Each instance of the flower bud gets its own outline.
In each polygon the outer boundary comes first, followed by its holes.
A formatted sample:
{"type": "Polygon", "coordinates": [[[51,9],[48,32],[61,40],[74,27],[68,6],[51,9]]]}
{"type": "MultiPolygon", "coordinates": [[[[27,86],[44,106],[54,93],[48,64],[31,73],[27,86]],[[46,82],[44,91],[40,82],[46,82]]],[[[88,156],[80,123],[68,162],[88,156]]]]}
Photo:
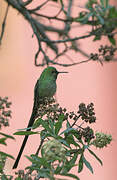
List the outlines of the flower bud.
{"type": "Polygon", "coordinates": [[[42,149],[42,153],[43,151],[42,156],[44,157],[48,160],[57,160],[61,161],[65,159],[65,156],[66,150],[63,146],[58,140],[54,139],[50,140],[49,140],[43,145],[42,149]]]}
{"type": "Polygon", "coordinates": [[[101,132],[96,132],[95,136],[97,137],[93,140],[92,144],[96,147],[99,148],[101,148],[106,147],[109,143],[110,145],[110,143],[112,140],[112,136],[108,134],[105,134],[101,132]]]}

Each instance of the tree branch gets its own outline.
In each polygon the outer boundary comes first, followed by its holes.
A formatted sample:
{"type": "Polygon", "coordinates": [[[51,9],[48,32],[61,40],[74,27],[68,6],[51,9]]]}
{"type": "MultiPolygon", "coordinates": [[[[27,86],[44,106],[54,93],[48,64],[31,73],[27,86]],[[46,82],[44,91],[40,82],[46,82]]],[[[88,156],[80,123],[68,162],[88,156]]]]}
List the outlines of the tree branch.
{"type": "MultiPolygon", "coordinates": [[[[83,36],[78,37],[65,39],[61,40],[54,40],[56,41],[53,40],[50,42],[55,43],[61,43],[74,41],[87,38],[92,36],[92,34],[88,34],[83,36]]],[[[41,41],[46,42],[48,40],[42,39],[41,40],[41,41]]]]}
{"type": "Polygon", "coordinates": [[[8,3],[6,10],[4,18],[2,25],[2,28],[0,36],[0,44],[1,46],[1,42],[4,34],[6,22],[7,17],[9,8],[9,4],[8,3]]]}
{"type": "MultiPolygon", "coordinates": [[[[50,0],[47,0],[43,3],[35,8],[31,9],[24,7],[32,2],[32,0],[26,0],[28,1],[24,2],[21,0],[4,0],[8,3],[8,7],[10,5],[23,15],[23,17],[27,20],[30,25],[37,40],[38,45],[38,49],[35,55],[35,65],[38,66],[42,66],[50,64],[65,66],[65,67],[79,64],[90,61],[88,60],[80,62],[78,62],[65,64],[63,63],[55,62],[55,60],[60,60],[58,59],[62,56],[66,56],[69,60],[66,53],[70,50],[75,52],[79,52],[85,56],[87,57],[89,56],[85,53],[79,48],[78,47],[77,42],[78,40],[87,38],[92,36],[94,34],[89,34],[82,36],[72,38],[69,33],[71,29],[71,23],[73,22],[73,18],[71,16],[73,4],[73,0],[69,0],[67,10],[65,7],[63,3],[63,1],[61,1],[60,5],[60,9],[56,16],[52,16],[44,15],[38,12],[41,8],[47,4],[50,0]],[[42,23],[37,19],[38,17],[48,19],[48,20],[59,21],[64,25],[62,29],[58,28],[51,25],[47,25],[42,22],[42,23]],[[48,34],[46,33],[48,32],[53,32],[57,34],[60,39],[58,39],[52,40],[48,34]],[[42,62],[37,63],[37,58],[41,52],[44,58],[41,61],[42,62]],[[53,54],[47,53],[49,52],[45,50],[51,49],[54,53],[53,54]],[[59,53],[59,49],[61,49],[61,44],[65,46],[59,53]],[[63,18],[61,18],[61,14],[63,18]],[[45,44],[45,46],[42,45],[45,44]]],[[[40,60],[40,58],[39,57],[39,62],[40,60]]],[[[5,20],[6,22],[6,17],[5,20]]]]}

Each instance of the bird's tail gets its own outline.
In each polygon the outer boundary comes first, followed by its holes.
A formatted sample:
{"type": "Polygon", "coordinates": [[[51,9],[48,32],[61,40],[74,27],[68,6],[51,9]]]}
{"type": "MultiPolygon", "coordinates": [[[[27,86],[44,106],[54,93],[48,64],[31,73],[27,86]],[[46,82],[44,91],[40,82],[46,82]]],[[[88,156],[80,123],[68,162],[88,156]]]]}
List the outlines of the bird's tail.
{"type": "Polygon", "coordinates": [[[25,136],[21,147],[18,155],[16,160],[15,161],[14,166],[13,164],[13,169],[17,168],[19,161],[23,152],[25,146],[28,139],[28,136],[25,136]]]}
{"type": "MultiPolygon", "coordinates": [[[[18,164],[22,154],[27,141],[29,136],[27,134],[24,138],[23,142],[18,155],[13,166],[13,169],[17,168],[18,164]]],[[[36,108],[35,104],[34,104],[31,117],[30,116],[30,120],[28,124],[27,128],[32,126],[34,122],[37,112],[37,108],[36,108]]],[[[28,131],[32,130],[30,129],[26,130],[28,131]]]]}

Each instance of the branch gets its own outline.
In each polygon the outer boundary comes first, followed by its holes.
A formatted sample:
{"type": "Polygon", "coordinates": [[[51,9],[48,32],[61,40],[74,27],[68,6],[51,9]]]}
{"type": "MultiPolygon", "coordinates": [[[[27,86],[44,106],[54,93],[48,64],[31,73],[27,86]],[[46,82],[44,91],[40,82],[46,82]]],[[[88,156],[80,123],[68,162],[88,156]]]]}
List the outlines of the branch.
{"type": "MultiPolygon", "coordinates": [[[[61,40],[53,40],[50,42],[55,43],[61,43],[74,41],[87,38],[92,36],[91,32],[90,34],[85,35],[83,36],[72,38],[65,39],[61,40]]],[[[48,40],[42,39],[41,40],[41,41],[46,42],[48,40]]]]}
{"type": "MultiPolygon", "coordinates": [[[[71,15],[72,8],[73,0],[69,0],[68,7],[66,15],[66,19],[70,19],[71,15]]],[[[69,32],[70,28],[71,22],[67,22],[65,25],[64,32],[65,30],[66,34],[69,32]]]]}
{"type": "MultiPolygon", "coordinates": [[[[86,60],[74,63],[68,64],[64,64],[56,62],[52,61],[54,60],[49,60],[48,63],[51,64],[57,65],[65,67],[68,67],[80,64],[89,62],[90,61],[92,60],[90,59],[88,59],[86,60]]],[[[37,64],[37,62],[35,62],[35,65],[38,66],[43,66],[47,64],[42,63],[44,64],[37,64]]]]}
{"type": "Polygon", "coordinates": [[[41,35],[43,40],[43,38],[46,39],[46,42],[51,49],[53,49],[57,54],[57,50],[58,51],[56,46],[49,42],[51,42],[51,41],[45,33],[43,28],[30,14],[27,10],[28,9],[23,8],[20,4],[17,4],[19,3],[13,0],[4,0],[10,5],[14,8],[18,10],[24,17],[29,23],[30,24],[37,39],[39,45],[39,41],[41,41],[40,35],[41,35]]]}
{"type": "Polygon", "coordinates": [[[50,0],[46,0],[45,2],[33,9],[28,10],[33,13],[36,11],[40,10],[43,6],[47,4],[50,0]]]}
{"type": "Polygon", "coordinates": [[[9,4],[8,3],[6,10],[4,18],[2,25],[2,28],[0,38],[0,44],[1,46],[1,42],[4,34],[6,22],[7,17],[9,8],[9,4]]]}
{"type": "Polygon", "coordinates": [[[86,53],[84,53],[79,49],[76,41],[80,39],[84,39],[89,37],[93,35],[92,33],[83,36],[71,38],[69,34],[68,33],[70,30],[72,21],[71,12],[73,4],[72,5],[73,1],[71,0],[69,0],[67,9],[66,11],[63,2],[62,0],[60,4],[61,5],[59,13],[58,12],[56,16],[51,17],[44,15],[38,13],[37,11],[44,6],[50,1],[48,0],[47,0],[39,6],[33,9],[26,9],[28,8],[24,7],[32,2],[32,0],[28,0],[25,2],[24,2],[21,0],[4,0],[8,3],[8,7],[10,5],[23,15],[23,16],[28,22],[30,24],[34,34],[37,40],[38,45],[38,49],[35,55],[35,65],[38,66],[42,66],[50,64],[58,65],[67,67],[68,66],[76,65],[82,63],[89,61],[89,60],[74,63],[66,64],[55,62],[55,59],[57,59],[64,55],[70,50],[74,51],[75,52],[80,52],[80,53],[85,55],[86,57],[86,53]],[[65,24],[65,27],[62,29],[54,27],[51,25],[46,25],[37,20],[37,17],[40,17],[45,18],[49,20],[51,19],[55,20],[59,20],[61,22],[65,24]],[[48,31],[51,32],[57,33],[61,39],[53,40],[47,34],[48,31]],[[61,54],[59,51],[59,44],[61,43],[67,47],[68,47],[68,44],[66,43],[70,43],[69,48],[62,50],[61,54]],[[46,47],[45,45],[44,47],[43,44],[44,42],[46,46],[54,52],[54,54],[51,54],[46,51],[46,47]],[[41,58],[41,62],[37,63],[37,58],[40,60],[38,57],[41,52],[44,58],[43,57],[43,61],[41,58]],[[65,18],[63,19],[57,16],[61,15],[62,12],[64,16],[65,14],[65,18]],[[34,17],[31,15],[36,15],[36,17],[34,17]]]}
{"type": "MultiPolygon", "coordinates": [[[[53,45],[54,44],[50,42],[52,42],[52,40],[50,40],[48,36],[45,34],[45,30],[43,25],[42,24],[38,22],[33,18],[34,19],[32,19],[34,24],[37,29],[37,33],[39,33],[41,35],[42,39],[46,39],[46,42],[48,46],[56,52],[56,55],[58,53],[58,49],[57,46],[53,45]]],[[[36,35],[37,37],[37,34],[36,35]]],[[[41,42],[41,39],[40,40],[41,42]]]]}
{"type": "Polygon", "coordinates": [[[55,16],[49,16],[42,14],[32,11],[29,9],[28,11],[32,14],[37,15],[35,16],[39,16],[45,18],[49,20],[53,20],[53,19],[58,21],[65,22],[72,22],[73,20],[71,16],[69,19],[65,19],[59,18],[55,16]]]}
{"type": "Polygon", "coordinates": [[[20,5],[22,6],[26,6],[30,4],[33,0],[28,0],[25,2],[24,2],[21,0],[17,0],[20,5]]]}

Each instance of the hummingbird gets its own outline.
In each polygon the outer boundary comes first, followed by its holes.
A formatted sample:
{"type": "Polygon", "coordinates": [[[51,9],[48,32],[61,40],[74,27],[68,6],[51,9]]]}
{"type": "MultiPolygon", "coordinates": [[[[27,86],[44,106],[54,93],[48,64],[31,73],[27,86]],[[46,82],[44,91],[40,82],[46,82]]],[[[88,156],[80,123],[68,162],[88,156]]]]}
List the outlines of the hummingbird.
{"type": "MultiPolygon", "coordinates": [[[[32,112],[27,128],[28,128],[30,129],[26,130],[29,131],[31,130],[29,127],[31,127],[33,124],[37,116],[37,114],[39,106],[43,99],[47,97],[47,98],[52,97],[55,95],[57,86],[56,83],[56,81],[58,74],[63,73],[68,73],[66,72],[60,72],[56,70],[56,68],[50,66],[46,68],[45,68],[41,74],[39,79],[37,80],[34,90],[34,100],[32,112]]],[[[19,152],[17,157],[13,166],[13,169],[17,168],[18,164],[24,149],[29,136],[27,134],[24,138],[24,139],[19,152]]]]}

